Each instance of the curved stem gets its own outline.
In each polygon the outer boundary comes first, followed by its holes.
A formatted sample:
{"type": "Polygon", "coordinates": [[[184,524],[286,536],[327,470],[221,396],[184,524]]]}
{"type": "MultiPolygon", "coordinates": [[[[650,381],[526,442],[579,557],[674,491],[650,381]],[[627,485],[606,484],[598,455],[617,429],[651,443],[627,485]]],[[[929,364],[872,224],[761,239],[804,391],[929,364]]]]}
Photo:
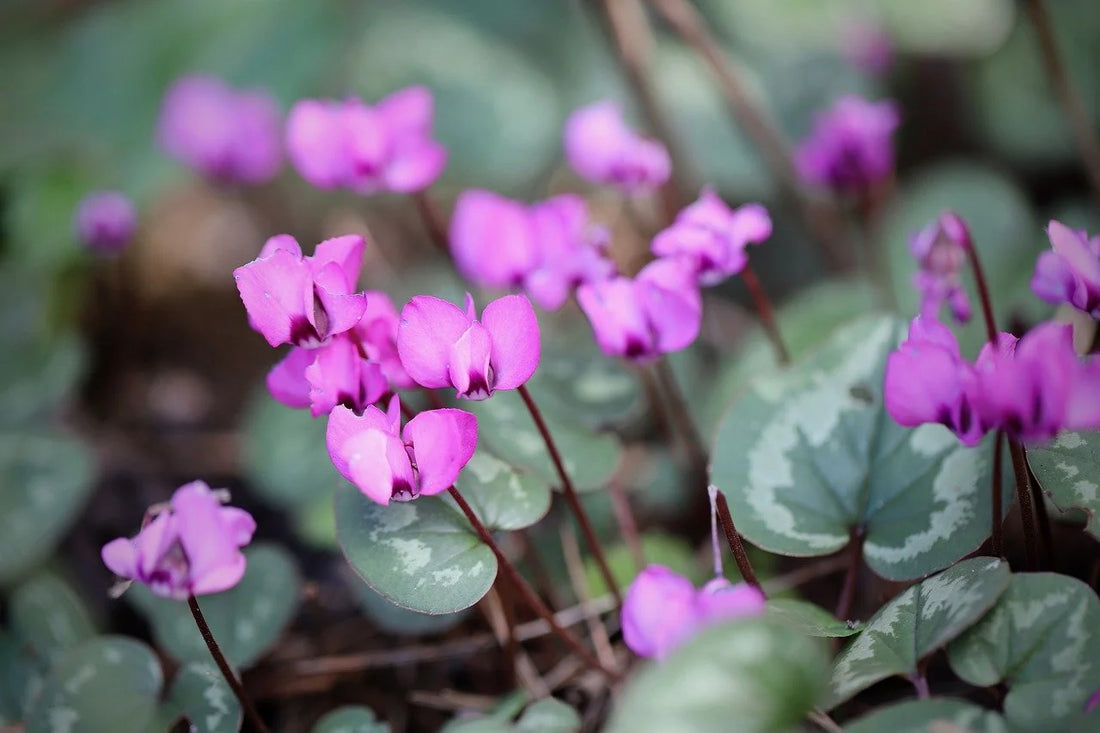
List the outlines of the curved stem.
{"type": "Polygon", "coordinates": [[[558,622],[553,613],[541,600],[537,594],[508,559],[488,530],[476,515],[459,491],[453,485],[448,491],[468,520],[483,543],[490,548],[508,579],[530,608],[538,614],[563,641],[591,668],[601,671],[614,681],[621,679],[619,673],[603,666],[595,656],[583,644],[579,639],[558,622]]]}
{"type": "Polygon", "coordinates": [[[269,733],[267,728],[255,707],[221,651],[209,627],[194,595],[188,595],[188,603],[191,613],[211,655],[225,679],[238,699],[246,716],[254,729],[260,733],[269,733]]]}
{"type": "Polygon", "coordinates": [[[722,524],[730,548],[743,580],[764,593],[763,589],[753,569],[743,542],[733,522],[726,498],[721,491],[717,491],[715,497],[718,516],[722,524]]]}
{"type": "Polygon", "coordinates": [[[998,334],[989,291],[981,261],[973,242],[968,242],[964,248],[977,286],[986,329],[988,343],[996,344],[998,334]]]}
{"type": "Polygon", "coordinates": [[[1002,507],[1003,503],[1002,490],[1002,473],[1003,449],[1005,440],[1004,431],[998,431],[996,435],[993,454],[991,504],[991,547],[993,554],[997,557],[1004,557],[1003,538],[1003,526],[1002,507]]]}
{"type": "Polygon", "coordinates": [[[1026,557],[1028,570],[1033,571],[1037,570],[1038,566],[1037,534],[1025,453],[1023,446],[1017,441],[1010,438],[1008,443],[1016,480],[1017,501],[1019,506],[1023,530],[1026,557]]]}
{"type": "Polygon", "coordinates": [[[601,575],[618,604],[622,605],[622,597],[593,527],[582,505],[556,445],[542,415],[525,385],[520,385],[518,391],[524,402],[541,435],[562,484],[562,491],[599,568],[601,575]]]}
{"type": "Polygon", "coordinates": [[[780,331],[771,302],[753,268],[747,262],[739,275],[749,291],[759,318],[764,329],[775,350],[778,361],[785,365],[790,363],[791,358],[780,331]]]}

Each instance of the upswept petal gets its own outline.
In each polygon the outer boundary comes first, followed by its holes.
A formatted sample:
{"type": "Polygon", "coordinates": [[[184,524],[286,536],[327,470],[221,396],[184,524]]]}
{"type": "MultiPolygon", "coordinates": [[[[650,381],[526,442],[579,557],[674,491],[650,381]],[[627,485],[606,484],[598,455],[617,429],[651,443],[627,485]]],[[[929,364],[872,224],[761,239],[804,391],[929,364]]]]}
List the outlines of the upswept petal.
{"type": "Polygon", "coordinates": [[[652,338],[643,309],[632,281],[623,277],[615,277],[604,281],[584,284],[577,289],[577,300],[589,320],[597,341],[604,353],[613,356],[623,356],[634,358],[654,356],[652,338]],[[643,353],[632,353],[639,349],[643,353]]]}
{"type": "Polygon", "coordinates": [[[517,388],[528,380],[539,366],[541,345],[538,320],[528,299],[521,295],[509,295],[491,302],[484,310],[481,321],[492,339],[491,363],[494,374],[493,388],[504,390],[517,388]]]}
{"type": "Polygon", "coordinates": [[[343,446],[344,456],[347,462],[348,472],[347,478],[359,488],[367,497],[380,504],[386,505],[395,495],[395,490],[400,487],[404,492],[414,487],[414,477],[408,455],[400,439],[380,430],[372,428],[353,435],[343,446]]]}
{"type": "Polygon", "coordinates": [[[338,405],[330,412],[326,430],[326,447],[335,468],[347,480],[352,481],[345,452],[345,446],[354,435],[373,429],[396,436],[391,427],[391,422],[387,415],[375,406],[368,406],[360,417],[346,406],[338,405]]]}
{"type": "Polygon", "coordinates": [[[380,100],[375,106],[375,110],[382,118],[389,129],[397,131],[403,136],[409,136],[417,138],[426,138],[431,135],[434,103],[430,90],[421,84],[396,91],[380,100]]]}
{"type": "Polygon", "coordinates": [[[1054,252],[1061,256],[1074,272],[1095,288],[1100,287],[1100,261],[1090,248],[1088,238],[1084,233],[1073,230],[1058,221],[1051,220],[1048,225],[1048,236],[1054,252]]]}
{"type": "Polygon", "coordinates": [[[197,595],[222,591],[236,584],[244,573],[245,561],[243,555],[223,526],[221,514],[221,503],[204,482],[196,481],[180,487],[173,495],[171,503],[177,523],[180,541],[188,560],[191,583],[191,592],[197,595]]]}
{"type": "Polygon", "coordinates": [[[303,100],[293,105],[286,122],[286,147],[293,166],[306,181],[317,188],[330,189],[343,185],[347,174],[347,161],[344,150],[346,137],[341,104],[325,100],[303,100]]]}
{"type": "Polygon", "coordinates": [[[637,576],[626,593],[621,612],[622,629],[626,645],[639,656],[661,659],[689,636],[696,620],[695,601],[696,592],[690,580],[661,565],[650,565],[637,576]]]}
{"type": "Polygon", "coordinates": [[[308,321],[312,313],[307,311],[307,296],[312,307],[312,280],[308,265],[285,249],[278,249],[267,257],[255,260],[234,270],[234,278],[241,298],[246,308],[250,323],[273,346],[290,343],[294,326],[297,320],[308,321]]]}
{"type": "Polygon", "coordinates": [[[441,144],[433,140],[425,140],[420,143],[402,150],[392,158],[383,173],[383,180],[389,190],[399,193],[413,193],[426,189],[436,181],[446,167],[448,156],[447,149],[441,144]]]}
{"type": "Polygon", "coordinates": [[[415,297],[402,309],[397,341],[400,359],[408,375],[421,386],[432,389],[450,386],[448,367],[451,346],[459,339],[470,323],[470,319],[455,305],[439,298],[421,295],[415,297]]]}
{"type": "Polygon", "coordinates": [[[519,284],[527,273],[538,264],[538,254],[527,212],[522,204],[489,191],[474,189],[463,192],[457,200],[449,228],[450,247],[457,267],[463,276],[476,284],[498,288],[510,288],[519,284]]]}
{"type": "Polygon", "coordinates": [[[289,252],[297,258],[302,258],[302,251],[300,246],[296,239],[291,235],[287,234],[279,234],[271,237],[266,241],[259,254],[257,259],[262,259],[270,256],[275,252],[279,250],[285,250],[289,252]]]}
{"type": "Polygon", "coordinates": [[[473,414],[462,410],[446,408],[420,413],[407,423],[403,432],[404,440],[411,444],[419,473],[421,494],[432,495],[446,491],[457,479],[462,469],[472,457],[476,449],[478,436],[477,419],[473,414]]]}
{"type": "Polygon", "coordinates": [[[306,369],[314,362],[316,351],[295,347],[269,371],[265,381],[269,392],[275,400],[291,408],[300,409],[311,406],[310,384],[306,377],[306,369]]]}
{"type": "Polygon", "coordinates": [[[366,246],[365,238],[357,234],[351,234],[328,239],[321,242],[316,246],[314,254],[309,258],[313,272],[318,273],[329,263],[336,263],[346,282],[346,289],[340,292],[350,293],[356,290],[362,264],[364,250],[366,246]]]}

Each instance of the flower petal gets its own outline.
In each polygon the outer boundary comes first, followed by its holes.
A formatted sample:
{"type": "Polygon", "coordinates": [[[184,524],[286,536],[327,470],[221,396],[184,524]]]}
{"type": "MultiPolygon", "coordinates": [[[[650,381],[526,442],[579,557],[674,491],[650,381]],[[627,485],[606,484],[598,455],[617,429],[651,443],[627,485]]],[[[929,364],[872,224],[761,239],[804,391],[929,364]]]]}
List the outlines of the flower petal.
{"type": "Polygon", "coordinates": [[[493,388],[503,390],[514,389],[525,383],[537,369],[540,359],[540,332],[537,318],[528,298],[521,295],[510,295],[498,299],[490,303],[483,312],[481,321],[492,340],[491,364],[494,371],[493,388]]]}
{"type": "Polygon", "coordinates": [[[637,576],[627,591],[622,608],[621,617],[624,640],[628,647],[638,656],[660,658],[665,656],[690,635],[696,625],[695,590],[690,580],[661,565],[650,565],[637,576]]]}
{"type": "Polygon", "coordinates": [[[411,445],[420,475],[420,493],[426,495],[438,494],[448,489],[457,479],[462,469],[472,457],[476,449],[478,437],[477,419],[473,414],[462,410],[448,408],[422,412],[407,423],[403,432],[404,439],[411,445]]]}
{"type": "Polygon", "coordinates": [[[244,574],[245,560],[235,540],[239,539],[239,527],[228,527],[222,523],[221,505],[218,499],[204,482],[197,481],[181,486],[172,496],[172,507],[178,526],[180,541],[189,563],[190,583],[191,592],[196,595],[223,591],[235,585],[244,574]]]}
{"type": "Polygon", "coordinates": [[[402,151],[393,157],[385,169],[383,178],[387,188],[391,191],[399,193],[412,193],[425,190],[435,182],[445,169],[448,158],[447,149],[440,143],[430,140],[426,140],[419,144],[402,151]]]}
{"type": "Polygon", "coordinates": [[[346,288],[342,293],[350,293],[356,290],[363,259],[363,254],[366,244],[364,237],[357,234],[351,234],[324,240],[318,244],[313,255],[308,259],[314,272],[318,272],[331,262],[337,264],[347,283],[346,288]]]}
{"type": "Polygon", "coordinates": [[[317,188],[330,189],[343,185],[348,173],[348,164],[344,149],[346,137],[341,104],[332,101],[304,100],[293,105],[286,122],[286,145],[289,157],[294,167],[305,180],[317,188]]]}
{"type": "Polygon", "coordinates": [[[309,322],[311,315],[306,312],[306,297],[311,304],[313,284],[308,265],[285,249],[279,249],[266,258],[258,259],[235,270],[234,276],[240,296],[246,308],[250,323],[272,346],[290,343],[299,323],[309,322]]]}
{"type": "Polygon", "coordinates": [[[306,377],[306,369],[313,363],[316,351],[296,347],[291,349],[287,356],[270,370],[265,381],[269,392],[275,400],[291,408],[300,409],[311,406],[310,385],[306,377]]]}
{"type": "Polygon", "coordinates": [[[538,264],[538,254],[527,210],[522,204],[489,191],[475,189],[463,192],[456,202],[449,229],[449,239],[456,266],[463,276],[475,284],[497,288],[512,288],[519,284],[527,273],[538,264]]]}
{"type": "Polygon", "coordinates": [[[403,366],[410,377],[422,386],[431,389],[447,387],[451,385],[448,367],[451,347],[466,330],[471,320],[455,305],[439,298],[421,295],[415,297],[402,309],[401,320],[398,330],[398,351],[403,366]]]}
{"type": "Polygon", "coordinates": [[[351,482],[352,480],[344,449],[348,441],[358,433],[374,429],[397,436],[391,428],[391,421],[384,412],[372,405],[367,407],[361,416],[357,416],[352,410],[345,406],[339,404],[330,412],[326,430],[326,446],[333,464],[339,473],[351,482]]]}

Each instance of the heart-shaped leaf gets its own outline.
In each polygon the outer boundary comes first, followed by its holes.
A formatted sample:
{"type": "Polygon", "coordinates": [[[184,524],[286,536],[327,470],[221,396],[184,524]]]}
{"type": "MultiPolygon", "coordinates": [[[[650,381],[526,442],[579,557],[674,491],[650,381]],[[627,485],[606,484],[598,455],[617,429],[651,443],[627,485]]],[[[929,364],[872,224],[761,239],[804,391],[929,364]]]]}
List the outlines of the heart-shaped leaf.
{"type": "Polygon", "coordinates": [[[1004,701],[1005,716],[1014,727],[1023,730],[1061,730],[1072,717],[1081,712],[1088,697],[1100,687],[1100,601],[1088,586],[1071,577],[1051,573],[1015,574],[1010,585],[991,612],[980,622],[948,647],[948,655],[953,671],[968,682],[983,687],[1006,681],[1010,689],[1004,701]]]}
{"type": "Polygon", "coordinates": [[[91,462],[83,445],[78,441],[54,434],[21,431],[0,433],[0,585],[10,582],[48,555],[81,509],[91,488],[91,462]]]}
{"type": "Polygon", "coordinates": [[[161,666],[151,649],[139,642],[122,636],[102,636],[88,641],[64,654],[51,669],[44,682],[42,689],[32,702],[27,714],[26,725],[28,731],[48,731],[65,730],[71,733],[105,733],[109,731],[142,731],[157,713],[158,699],[163,681],[161,666]]]}
{"type": "MultiPolygon", "coordinates": [[[[262,656],[277,640],[297,609],[300,592],[301,580],[293,558],[280,547],[260,543],[246,549],[247,565],[245,575],[238,585],[225,592],[198,597],[198,602],[214,636],[226,657],[235,667],[246,668],[262,656]]],[[[127,596],[149,619],[158,644],[180,661],[204,661],[209,658],[209,653],[186,603],[154,596],[143,586],[136,584],[127,592],[127,596]]]]}
{"type": "Polygon", "coordinates": [[[1058,507],[1064,510],[1075,508],[1083,510],[1088,516],[1087,530],[1100,539],[1100,523],[1097,516],[1100,510],[1100,437],[1100,432],[1067,432],[1060,434],[1052,443],[1028,449],[1029,464],[1044,491],[1058,507]]]}
{"type": "Polygon", "coordinates": [[[329,712],[316,723],[312,729],[312,733],[389,733],[391,727],[386,723],[378,721],[371,709],[361,706],[345,706],[329,712]]]}
{"type": "Polygon", "coordinates": [[[184,665],[177,673],[171,684],[167,701],[163,704],[164,711],[185,717],[190,723],[190,733],[235,733],[240,730],[243,715],[239,702],[228,684],[213,661],[196,661],[184,665]]]}
{"type": "Polygon", "coordinates": [[[892,733],[926,733],[942,729],[943,733],[957,730],[946,725],[957,726],[960,732],[964,730],[970,733],[1008,733],[1008,728],[1003,718],[997,713],[964,701],[949,698],[913,700],[887,706],[845,725],[843,733],[881,733],[886,730],[892,733]]]}
{"type": "Polygon", "coordinates": [[[978,557],[962,561],[941,573],[909,587],[880,609],[867,623],[860,634],[835,659],[832,675],[830,707],[837,705],[882,679],[896,675],[910,676],[916,673],[918,663],[926,656],[946,644],[980,619],[993,605],[1009,585],[1010,575],[1007,564],[996,558],[978,557]]]}
{"type": "Polygon", "coordinates": [[[808,636],[837,638],[851,636],[860,632],[864,626],[859,623],[852,623],[838,620],[831,613],[812,603],[796,599],[780,598],[768,599],[766,615],[769,619],[792,630],[808,636]]]}
{"type": "Polygon", "coordinates": [[[546,698],[535,702],[526,708],[516,723],[514,730],[518,733],[571,733],[580,730],[582,723],[580,716],[574,708],[562,701],[554,698],[546,698]]]}
{"type": "Polygon", "coordinates": [[[502,460],[485,451],[478,451],[470,460],[455,483],[456,487],[471,505],[488,528],[502,530],[513,530],[525,528],[539,521],[549,510],[551,498],[550,490],[547,482],[532,474],[519,472],[502,460]]]}
{"type": "Polygon", "coordinates": [[[10,599],[9,618],[13,633],[48,663],[70,649],[92,638],[97,632],[83,601],[62,579],[50,574],[40,574],[17,587],[10,599]]]}
{"type": "Polygon", "coordinates": [[[413,611],[396,605],[356,577],[348,579],[348,583],[358,605],[377,627],[391,634],[406,636],[422,636],[441,633],[452,628],[466,618],[469,610],[460,611],[452,614],[438,614],[434,615],[413,611]]]}
{"type": "Polygon", "coordinates": [[[796,726],[816,703],[823,688],[827,665],[826,651],[817,640],[791,633],[789,629],[764,618],[739,619],[703,631],[661,663],[647,663],[627,685],[607,729],[611,733],[639,733],[689,730],[701,733],[729,731],[736,720],[736,729],[743,732],[788,730],[796,726]]]}
{"type": "Polygon", "coordinates": [[[771,552],[792,556],[821,556],[845,547],[854,528],[865,531],[864,558],[876,573],[890,579],[911,579],[939,570],[975,549],[990,532],[988,499],[991,456],[987,446],[966,448],[944,427],[930,424],[913,430],[896,425],[883,408],[882,384],[885,361],[905,333],[903,324],[885,316],[869,316],[836,331],[824,347],[789,370],[763,376],[731,407],[718,432],[710,480],[726,493],[737,528],[751,542],[771,552]]]}

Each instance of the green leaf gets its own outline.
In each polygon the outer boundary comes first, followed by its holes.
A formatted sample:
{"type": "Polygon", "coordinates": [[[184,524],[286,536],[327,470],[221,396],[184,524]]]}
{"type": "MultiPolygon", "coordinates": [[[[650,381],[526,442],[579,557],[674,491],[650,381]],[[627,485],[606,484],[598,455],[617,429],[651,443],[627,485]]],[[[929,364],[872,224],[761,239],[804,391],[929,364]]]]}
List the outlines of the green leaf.
{"type": "Polygon", "coordinates": [[[1100,474],[1100,432],[1064,432],[1048,445],[1029,448],[1027,454],[1029,464],[1044,491],[1057,506],[1065,512],[1074,507],[1083,510],[1088,516],[1087,531],[1100,539],[1100,523],[1097,516],[1100,511],[1100,485],[1096,482],[1100,474]]]}
{"type": "Polygon", "coordinates": [[[468,609],[451,614],[430,614],[409,610],[395,604],[377,592],[358,578],[348,580],[354,597],[359,606],[375,625],[388,633],[405,636],[421,636],[441,633],[454,627],[468,616],[468,609]]]}
{"type": "Polygon", "coordinates": [[[582,723],[580,716],[574,708],[562,701],[554,698],[545,698],[531,704],[523,713],[517,722],[514,729],[517,733],[567,733],[580,730],[582,723]]]}
{"type": "Polygon", "coordinates": [[[456,487],[473,507],[475,512],[490,529],[507,530],[522,529],[538,522],[549,510],[551,498],[550,488],[545,481],[533,475],[519,472],[500,459],[484,451],[480,451],[473,456],[455,483],[456,487]]]}
{"type": "Polygon", "coordinates": [[[739,732],[784,731],[794,728],[817,702],[823,687],[827,665],[825,650],[818,641],[791,632],[785,627],[763,618],[735,620],[701,632],[664,661],[647,663],[627,684],[607,728],[610,733],[662,733],[675,730],[690,730],[700,733],[729,731],[734,720],[739,732]]]}
{"type": "Polygon", "coordinates": [[[312,729],[312,733],[389,733],[391,727],[386,723],[378,721],[371,709],[363,706],[344,706],[328,713],[317,722],[312,729]]]}
{"type": "Polygon", "coordinates": [[[792,556],[822,556],[847,546],[852,528],[865,530],[864,559],[877,574],[890,579],[912,579],[945,567],[976,548],[989,533],[990,452],[985,445],[967,449],[943,426],[929,424],[913,430],[896,425],[883,408],[882,385],[885,360],[904,335],[904,326],[894,319],[869,315],[835,332],[825,347],[791,369],[762,375],[731,408],[718,432],[710,480],[726,493],[737,528],[749,541],[770,552],[792,556]]]}
{"type": "Polygon", "coordinates": [[[936,729],[935,724],[941,724],[944,733],[948,733],[948,728],[942,724],[949,723],[971,733],[1007,733],[1008,728],[1003,718],[998,714],[965,701],[948,698],[912,700],[884,707],[844,726],[844,733],[881,733],[886,730],[892,733],[927,733],[936,729]]]}
{"type": "Polygon", "coordinates": [[[122,636],[104,636],[92,639],[66,653],[51,669],[38,696],[33,700],[27,713],[26,724],[28,731],[55,731],[60,729],[75,733],[113,733],[143,730],[156,714],[163,678],[160,663],[151,650],[140,642],[122,636]]]}
{"type": "Polygon", "coordinates": [[[45,672],[40,661],[23,642],[7,632],[0,630],[0,725],[12,725],[24,719],[24,713],[33,694],[40,686],[45,672]]]}
{"type": "MultiPolygon", "coordinates": [[[[559,485],[560,481],[541,435],[520,396],[513,392],[501,392],[488,400],[468,403],[463,406],[478,415],[479,446],[521,469],[534,473],[553,486],[559,485]]],[[[563,459],[565,467],[578,491],[602,488],[610,478],[619,463],[622,447],[617,437],[611,433],[598,433],[580,423],[543,411],[543,417],[563,459]]],[[[531,395],[537,404],[540,400],[540,394],[531,389],[531,395]]]]}
{"type": "Polygon", "coordinates": [[[420,497],[414,501],[382,506],[369,499],[350,483],[346,483],[337,489],[335,500],[337,538],[343,552],[351,566],[370,587],[397,605],[420,613],[437,614],[453,613],[473,605],[487,593],[496,576],[497,562],[491,550],[479,540],[467,520],[450,499],[439,496],[420,497]]]}
{"type": "MultiPolygon", "coordinates": [[[[225,592],[197,597],[199,605],[220,647],[228,660],[238,668],[247,668],[275,644],[297,609],[300,592],[301,580],[292,556],[280,547],[259,543],[245,550],[247,565],[245,575],[238,585],[225,592]]],[[[180,661],[204,661],[210,657],[186,602],[154,596],[145,586],[135,584],[126,595],[150,621],[157,644],[180,661]]]]}
{"type": "Polygon", "coordinates": [[[1100,602],[1092,589],[1074,578],[1051,573],[1013,575],[1011,584],[990,613],[980,622],[948,647],[948,657],[955,674],[972,684],[986,687],[1005,681],[1010,689],[1004,701],[1004,714],[1013,727],[1022,730],[1059,730],[1082,709],[1089,696],[1100,687],[1100,602]]]}
{"type": "Polygon", "coordinates": [[[896,675],[908,676],[916,673],[918,663],[926,656],[951,641],[985,614],[1009,585],[1010,575],[1007,564],[995,558],[977,557],[962,561],[941,573],[909,587],[880,609],[865,626],[860,634],[835,658],[832,675],[830,707],[837,705],[880,680],[896,675]]]}
{"type": "Polygon", "coordinates": [[[83,445],[78,441],[56,434],[22,431],[0,433],[0,585],[10,582],[48,555],[80,511],[91,488],[91,462],[83,445]]]}
{"type": "Polygon", "coordinates": [[[79,596],[62,579],[50,574],[41,574],[27,581],[15,589],[10,599],[9,618],[13,633],[47,661],[52,661],[65,652],[95,636],[96,630],[88,611],[79,596]]]}
{"type": "Polygon", "coordinates": [[[775,598],[767,601],[767,617],[777,623],[805,635],[815,637],[847,637],[859,633],[864,626],[859,623],[852,623],[838,620],[830,613],[812,603],[795,599],[775,598]]]}
{"type": "Polygon", "coordinates": [[[75,336],[66,336],[47,342],[40,340],[15,344],[2,342],[6,357],[0,361],[0,423],[6,427],[16,427],[44,417],[66,399],[84,371],[86,358],[81,344],[75,336]]]}
{"type": "Polygon", "coordinates": [[[191,723],[190,733],[235,733],[240,729],[243,716],[239,701],[213,661],[196,661],[185,665],[177,673],[171,684],[165,708],[184,716],[191,723]]]}

